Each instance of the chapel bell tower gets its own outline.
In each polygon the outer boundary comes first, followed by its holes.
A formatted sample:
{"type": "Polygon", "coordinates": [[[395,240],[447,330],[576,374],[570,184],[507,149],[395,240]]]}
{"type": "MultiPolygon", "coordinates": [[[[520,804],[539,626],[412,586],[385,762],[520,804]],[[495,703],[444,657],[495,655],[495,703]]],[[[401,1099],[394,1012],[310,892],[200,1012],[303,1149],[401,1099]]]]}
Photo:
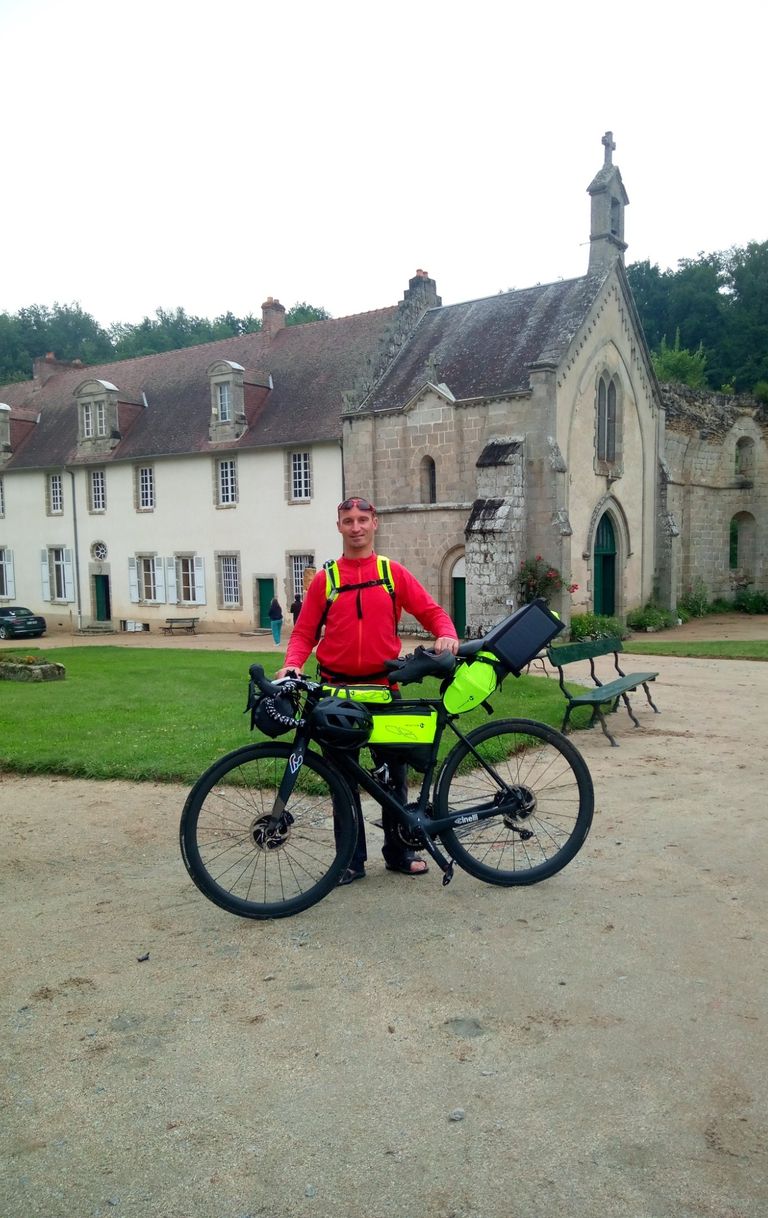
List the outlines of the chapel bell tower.
{"type": "Polygon", "coordinates": [[[607,131],[602,138],[604,149],[604,164],[589,186],[588,191],[591,197],[591,218],[590,251],[588,273],[598,273],[607,269],[618,259],[622,259],[627,246],[624,240],[624,211],[629,202],[619,170],[612,162],[612,155],[616,148],[611,131],[607,131]]]}

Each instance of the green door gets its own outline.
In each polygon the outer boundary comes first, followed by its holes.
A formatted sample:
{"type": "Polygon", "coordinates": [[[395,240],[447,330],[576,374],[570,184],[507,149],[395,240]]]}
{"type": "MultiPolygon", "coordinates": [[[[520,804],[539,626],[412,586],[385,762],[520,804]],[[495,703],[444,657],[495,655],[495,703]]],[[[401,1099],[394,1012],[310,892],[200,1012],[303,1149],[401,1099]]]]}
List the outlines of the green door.
{"type": "Polygon", "coordinates": [[[466,629],[466,584],[465,577],[453,576],[452,581],[452,617],[457,634],[460,639],[464,637],[466,629]]]}
{"type": "Polygon", "coordinates": [[[259,627],[269,629],[271,624],[268,614],[269,607],[275,594],[274,589],[274,579],[258,578],[258,585],[259,617],[259,627]]]}
{"type": "Polygon", "coordinates": [[[610,517],[606,512],[599,522],[596,535],[594,557],[594,612],[600,615],[613,616],[616,611],[615,589],[616,585],[616,546],[615,531],[610,517]]]}
{"type": "Polygon", "coordinates": [[[111,620],[111,603],[110,594],[109,577],[105,575],[94,575],[94,586],[95,606],[96,612],[95,616],[97,621],[104,622],[111,620]]]}

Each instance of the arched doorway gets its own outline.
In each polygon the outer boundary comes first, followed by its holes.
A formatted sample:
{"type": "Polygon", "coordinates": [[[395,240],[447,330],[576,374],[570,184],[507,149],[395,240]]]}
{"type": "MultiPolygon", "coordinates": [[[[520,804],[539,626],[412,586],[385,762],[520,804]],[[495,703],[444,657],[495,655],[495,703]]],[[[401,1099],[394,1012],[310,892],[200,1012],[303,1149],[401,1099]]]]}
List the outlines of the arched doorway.
{"type": "Polygon", "coordinates": [[[615,530],[610,516],[606,511],[599,521],[596,532],[594,552],[594,613],[613,617],[616,611],[616,557],[617,551],[615,530]]]}
{"type": "Polygon", "coordinates": [[[465,559],[462,555],[454,565],[451,572],[451,614],[459,639],[463,638],[466,631],[466,596],[465,559]]]}

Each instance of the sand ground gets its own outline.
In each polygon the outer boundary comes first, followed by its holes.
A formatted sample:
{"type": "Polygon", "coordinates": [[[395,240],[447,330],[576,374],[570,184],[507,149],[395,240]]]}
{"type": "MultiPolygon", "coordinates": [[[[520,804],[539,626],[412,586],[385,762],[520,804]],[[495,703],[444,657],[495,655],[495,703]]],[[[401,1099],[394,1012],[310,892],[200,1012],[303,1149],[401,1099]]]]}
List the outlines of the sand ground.
{"type": "MultiPolygon", "coordinates": [[[[493,889],[461,873],[444,889],[434,871],[419,880],[390,875],[376,856],[365,881],[340,890],[303,915],[272,923],[241,922],[206,902],[187,878],[177,850],[177,826],[185,791],[172,786],[5,777],[0,782],[0,862],[3,902],[0,990],[3,995],[0,1215],[5,1218],[629,1218],[763,1218],[768,1210],[768,1132],[766,1038],[765,736],[768,664],[645,657],[640,666],[658,669],[658,717],[637,697],[638,730],[621,711],[615,720],[620,749],[611,749],[599,730],[574,736],[593,772],[598,806],[591,834],[579,857],[556,878],[528,889],[493,889]]],[[[762,619],[705,620],[680,629],[713,637],[767,637],[762,619]]],[[[249,646],[239,635],[173,639],[126,635],[108,639],[132,646],[249,646]]]]}

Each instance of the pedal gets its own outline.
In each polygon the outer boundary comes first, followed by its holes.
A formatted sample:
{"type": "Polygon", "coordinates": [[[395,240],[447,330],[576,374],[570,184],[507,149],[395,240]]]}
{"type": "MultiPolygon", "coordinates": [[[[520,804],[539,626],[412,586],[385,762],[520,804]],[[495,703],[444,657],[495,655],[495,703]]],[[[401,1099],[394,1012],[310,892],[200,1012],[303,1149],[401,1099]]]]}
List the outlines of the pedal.
{"type": "Polygon", "coordinates": [[[444,870],[442,881],[442,886],[447,886],[451,881],[453,877],[454,872],[453,863],[451,862],[444,870]]]}

